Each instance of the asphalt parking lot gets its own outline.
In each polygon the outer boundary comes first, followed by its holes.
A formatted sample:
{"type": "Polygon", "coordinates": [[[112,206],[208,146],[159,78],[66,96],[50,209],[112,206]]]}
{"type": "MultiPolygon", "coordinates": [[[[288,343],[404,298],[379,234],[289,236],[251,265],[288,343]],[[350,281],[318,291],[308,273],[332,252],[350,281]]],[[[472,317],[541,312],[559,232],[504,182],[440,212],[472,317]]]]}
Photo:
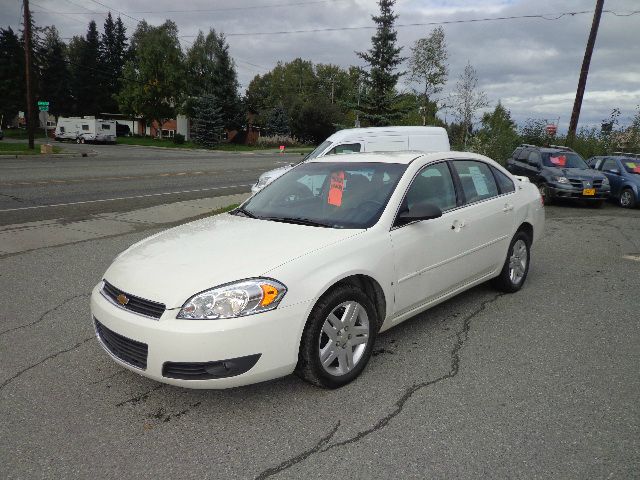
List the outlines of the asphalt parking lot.
{"type": "Polygon", "coordinates": [[[95,340],[89,314],[88,295],[116,254],[132,243],[158,230],[153,228],[0,257],[0,478],[480,478],[640,478],[640,210],[626,211],[609,204],[598,210],[569,206],[548,206],[546,234],[534,249],[527,285],[515,295],[500,295],[483,284],[381,335],[368,368],[356,382],[333,392],[312,387],[292,376],[268,383],[224,391],[193,391],[156,383],[122,369],[110,360],[95,340]]]}

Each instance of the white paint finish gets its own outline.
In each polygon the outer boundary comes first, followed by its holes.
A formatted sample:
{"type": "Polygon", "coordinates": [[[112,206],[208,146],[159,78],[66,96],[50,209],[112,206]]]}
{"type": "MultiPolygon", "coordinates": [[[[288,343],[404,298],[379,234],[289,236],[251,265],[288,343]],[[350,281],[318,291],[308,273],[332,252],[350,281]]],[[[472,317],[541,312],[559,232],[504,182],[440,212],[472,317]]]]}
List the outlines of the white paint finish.
{"type": "Polygon", "coordinates": [[[198,388],[222,388],[252,383],[287,374],[294,368],[301,336],[307,318],[316,301],[337,282],[351,275],[366,275],[380,285],[387,305],[382,331],[421,311],[498,274],[506,256],[508,243],[521,223],[527,221],[533,224],[535,241],[544,228],[544,211],[535,185],[519,182],[508,172],[487,157],[463,152],[424,154],[359,154],[359,162],[388,162],[394,159],[408,165],[377,224],[366,230],[319,228],[227,215],[202,220],[163,232],[140,242],[123,253],[106,272],[105,279],[130,294],[167,304],[169,308],[157,323],[110,305],[94,290],[92,305],[93,314],[113,331],[150,345],[149,366],[144,375],[167,383],[198,388]],[[422,221],[396,229],[392,228],[396,212],[415,174],[426,165],[445,159],[474,159],[494,166],[516,182],[516,192],[451,210],[438,219],[422,221]],[[288,287],[287,293],[278,307],[269,312],[224,320],[176,320],[179,308],[191,295],[222,284],[258,276],[272,277],[288,287]],[[163,361],[213,361],[255,354],[263,354],[258,364],[248,372],[233,378],[192,382],[162,378],[161,371],[163,361]]]}

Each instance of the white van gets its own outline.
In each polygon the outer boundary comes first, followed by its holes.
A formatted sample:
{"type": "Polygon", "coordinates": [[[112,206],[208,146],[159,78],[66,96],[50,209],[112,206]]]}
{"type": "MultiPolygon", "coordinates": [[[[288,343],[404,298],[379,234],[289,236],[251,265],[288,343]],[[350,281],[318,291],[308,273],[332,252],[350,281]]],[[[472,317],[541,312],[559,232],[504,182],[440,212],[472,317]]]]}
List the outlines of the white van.
{"type": "Polygon", "coordinates": [[[93,117],[59,117],[55,131],[55,140],[60,141],[69,140],[78,143],[92,142],[111,143],[116,143],[116,122],[112,120],[104,120],[93,117]]]}
{"type": "MultiPolygon", "coordinates": [[[[447,131],[441,127],[407,126],[357,128],[340,130],[329,137],[303,159],[305,160],[328,155],[367,152],[415,151],[428,153],[450,151],[450,146],[447,131]]],[[[295,165],[289,165],[263,173],[252,187],[251,192],[255,193],[293,167],[295,165]]]]}

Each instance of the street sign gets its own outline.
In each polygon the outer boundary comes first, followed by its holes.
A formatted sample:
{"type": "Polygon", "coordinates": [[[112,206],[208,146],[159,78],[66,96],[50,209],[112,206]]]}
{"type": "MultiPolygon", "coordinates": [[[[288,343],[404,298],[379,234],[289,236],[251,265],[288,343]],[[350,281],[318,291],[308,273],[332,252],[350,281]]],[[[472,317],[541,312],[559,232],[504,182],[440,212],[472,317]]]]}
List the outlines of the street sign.
{"type": "Polygon", "coordinates": [[[48,119],[48,112],[46,111],[40,111],[39,116],[40,124],[45,130],[46,132],[46,128],[48,119]]]}
{"type": "Polygon", "coordinates": [[[47,112],[49,109],[49,102],[47,101],[38,101],[37,103],[40,111],[42,111],[47,112]]]}

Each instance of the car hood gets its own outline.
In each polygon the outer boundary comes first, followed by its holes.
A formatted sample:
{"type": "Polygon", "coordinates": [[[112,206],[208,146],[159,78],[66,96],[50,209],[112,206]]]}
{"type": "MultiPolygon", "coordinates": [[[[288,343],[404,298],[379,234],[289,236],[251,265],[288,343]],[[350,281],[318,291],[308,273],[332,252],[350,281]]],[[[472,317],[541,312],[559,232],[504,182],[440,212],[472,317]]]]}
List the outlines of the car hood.
{"type": "Polygon", "coordinates": [[[169,309],[181,307],[188,298],[201,291],[227,283],[261,275],[286,262],[359,234],[362,230],[325,228],[290,224],[223,214],[183,225],[160,233],[136,243],[117,257],[104,275],[105,280],[124,292],[143,298],[165,304],[169,309]]]}
{"type": "Polygon", "coordinates": [[[567,168],[546,167],[546,170],[551,174],[557,176],[564,176],[568,178],[583,180],[589,180],[602,179],[606,176],[600,172],[591,169],[567,168]]]}
{"type": "Polygon", "coordinates": [[[281,167],[262,173],[259,178],[267,178],[274,179],[282,175],[288,171],[292,168],[293,168],[293,165],[286,165],[288,166],[281,167]]]}

